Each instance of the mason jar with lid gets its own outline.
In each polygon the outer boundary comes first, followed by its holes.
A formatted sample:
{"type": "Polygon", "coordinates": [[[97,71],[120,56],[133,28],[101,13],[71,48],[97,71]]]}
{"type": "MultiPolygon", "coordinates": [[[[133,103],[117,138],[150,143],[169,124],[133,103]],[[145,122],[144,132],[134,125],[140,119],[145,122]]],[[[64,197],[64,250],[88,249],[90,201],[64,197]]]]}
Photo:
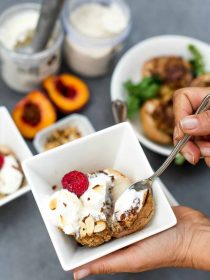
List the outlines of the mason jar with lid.
{"type": "Polygon", "coordinates": [[[28,45],[32,42],[33,34],[37,24],[41,7],[41,4],[31,3],[23,3],[11,7],[5,11],[0,16],[0,49],[1,71],[1,75],[3,80],[8,86],[16,91],[25,93],[39,87],[44,78],[50,75],[57,73],[59,69],[61,60],[61,50],[64,34],[61,23],[58,19],[55,28],[46,48],[41,52],[29,54],[19,50],[23,46],[28,45]]]}
{"type": "Polygon", "coordinates": [[[76,72],[84,76],[91,77],[96,77],[106,74],[112,67],[116,55],[122,50],[125,41],[129,34],[131,28],[130,9],[124,0],[67,0],[62,16],[64,27],[66,34],[64,42],[64,52],[66,61],[69,67],[76,72]]]}

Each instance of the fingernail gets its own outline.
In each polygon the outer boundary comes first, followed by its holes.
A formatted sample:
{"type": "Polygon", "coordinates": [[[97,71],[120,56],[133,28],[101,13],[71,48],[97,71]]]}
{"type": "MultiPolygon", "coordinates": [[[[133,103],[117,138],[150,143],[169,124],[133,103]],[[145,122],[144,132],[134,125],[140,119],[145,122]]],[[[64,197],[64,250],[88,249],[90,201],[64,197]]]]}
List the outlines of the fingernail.
{"type": "Polygon", "coordinates": [[[188,162],[192,164],[196,164],[195,163],[194,155],[190,153],[183,153],[183,155],[188,162]]]}
{"type": "Polygon", "coordinates": [[[90,275],[90,271],[87,269],[83,269],[76,271],[74,274],[74,280],[79,280],[84,278],[90,275]]]}
{"type": "Polygon", "coordinates": [[[197,128],[199,124],[198,120],[194,117],[187,117],[183,118],[180,122],[181,126],[184,130],[191,130],[197,128]]]}
{"type": "Polygon", "coordinates": [[[201,152],[202,156],[208,157],[209,155],[210,157],[210,146],[208,147],[200,147],[201,152]]]}
{"type": "Polygon", "coordinates": [[[174,130],[174,140],[179,140],[180,136],[180,129],[177,125],[174,130]]]}

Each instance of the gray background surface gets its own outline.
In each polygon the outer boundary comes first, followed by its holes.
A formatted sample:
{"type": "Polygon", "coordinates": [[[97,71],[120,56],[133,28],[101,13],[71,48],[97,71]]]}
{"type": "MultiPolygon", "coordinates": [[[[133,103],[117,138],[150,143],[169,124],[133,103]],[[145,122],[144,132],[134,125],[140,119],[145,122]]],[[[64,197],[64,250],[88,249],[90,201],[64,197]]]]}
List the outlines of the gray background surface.
{"type": "MultiPolygon", "coordinates": [[[[0,209],[0,280],[57,280],[72,279],[72,274],[63,272],[61,268],[34,200],[32,194],[28,194],[5,206],[0,209]]],[[[128,42],[127,48],[140,41],[153,35],[168,34],[181,34],[191,36],[205,41],[210,43],[209,19],[210,9],[210,5],[209,0],[133,0],[128,0],[132,10],[133,24],[133,29],[128,42]]],[[[171,166],[168,171],[162,178],[163,181],[178,200],[182,204],[190,206],[200,210],[210,216],[210,188],[209,184],[210,174],[209,169],[202,163],[195,167],[188,165],[180,167],[171,166]]],[[[91,90],[91,102],[82,113],[87,115],[97,130],[100,130],[113,124],[110,106],[110,75],[104,78],[92,80],[86,80],[91,90]]],[[[193,280],[198,279],[210,279],[210,274],[201,271],[197,271],[174,269],[162,269],[154,271],[138,274],[125,274],[106,276],[93,276],[88,279],[114,279],[118,280],[133,279],[149,280],[168,279],[172,280],[183,279],[189,279],[193,280]]],[[[0,81],[0,104],[7,106],[10,110],[21,97],[21,96],[9,90],[5,84],[0,81]]],[[[145,149],[146,154],[152,166],[156,168],[160,165],[164,158],[145,149]]],[[[8,0],[0,0],[0,11],[13,4],[22,1],[8,0]]]]}

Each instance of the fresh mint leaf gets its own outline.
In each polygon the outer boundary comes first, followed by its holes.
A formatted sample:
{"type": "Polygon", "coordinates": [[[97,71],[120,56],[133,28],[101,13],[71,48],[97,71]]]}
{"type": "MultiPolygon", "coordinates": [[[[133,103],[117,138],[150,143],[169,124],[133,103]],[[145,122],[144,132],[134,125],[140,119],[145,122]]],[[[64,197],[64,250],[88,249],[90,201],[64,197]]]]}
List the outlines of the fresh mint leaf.
{"type": "Polygon", "coordinates": [[[138,111],[140,107],[144,102],[148,100],[156,97],[161,85],[161,81],[156,77],[147,77],[142,80],[142,81],[138,83],[134,83],[130,80],[126,81],[124,84],[124,88],[126,89],[127,93],[127,98],[128,116],[131,117],[135,115],[138,111]]]}
{"type": "Polygon", "coordinates": [[[127,91],[129,96],[133,96],[138,97],[141,91],[140,87],[140,83],[134,84],[132,81],[128,80],[128,81],[124,83],[124,86],[127,91]]]}
{"type": "Polygon", "coordinates": [[[190,44],[188,47],[189,51],[191,52],[192,58],[190,61],[191,64],[193,69],[194,75],[197,77],[206,73],[204,60],[202,54],[200,52],[194,45],[190,44]]]}
{"type": "Polygon", "coordinates": [[[127,101],[127,108],[128,112],[126,113],[128,113],[128,117],[131,118],[138,112],[140,106],[140,102],[138,98],[134,96],[128,96],[127,101]]]}

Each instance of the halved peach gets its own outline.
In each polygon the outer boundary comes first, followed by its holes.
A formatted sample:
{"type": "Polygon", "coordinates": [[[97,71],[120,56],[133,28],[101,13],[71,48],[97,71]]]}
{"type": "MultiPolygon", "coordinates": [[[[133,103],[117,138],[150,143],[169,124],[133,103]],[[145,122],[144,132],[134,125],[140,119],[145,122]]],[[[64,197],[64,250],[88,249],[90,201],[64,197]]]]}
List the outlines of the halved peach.
{"type": "Polygon", "coordinates": [[[66,74],[61,74],[63,75],[55,76],[51,76],[44,80],[43,85],[50,99],[53,103],[58,109],[60,111],[67,114],[72,112],[77,111],[84,107],[87,103],[89,99],[89,90],[86,84],[80,79],[72,75],[66,74]]]}
{"type": "Polygon", "coordinates": [[[15,122],[18,128],[23,136],[28,139],[33,139],[37,132],[46,127],[52,124],[56,121],[56,112],[52,104],[42,92],[38,91],[34,91],[30,93],[18,103],[16,105],[13,110],[12,115],[15,122]]]}

